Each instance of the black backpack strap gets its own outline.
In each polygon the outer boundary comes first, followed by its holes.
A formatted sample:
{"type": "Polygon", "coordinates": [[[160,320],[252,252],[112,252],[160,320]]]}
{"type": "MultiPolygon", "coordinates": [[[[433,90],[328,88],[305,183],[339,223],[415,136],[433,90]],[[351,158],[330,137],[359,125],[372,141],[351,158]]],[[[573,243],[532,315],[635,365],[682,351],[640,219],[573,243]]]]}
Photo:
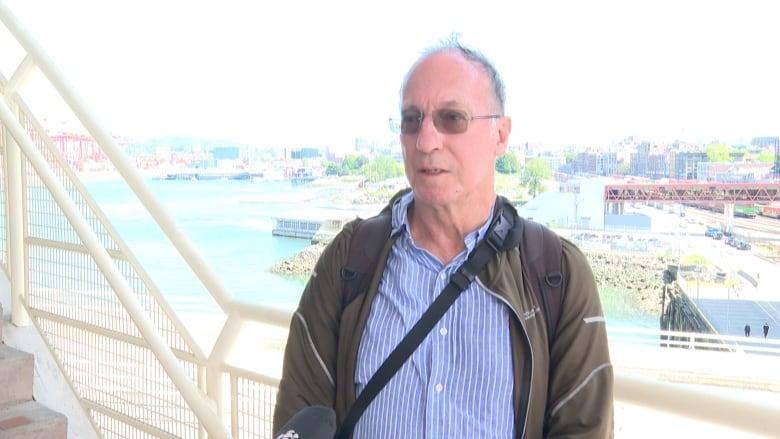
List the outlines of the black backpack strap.
{"type": "Polygon", "coordinates": [[[351,238],[346,264],[341,270],[341,277],[343,281],[342,310],[348,305],[368,287],[367,278],[375,272],[378,257],[383,246],[387,241],[390,235],[391,223],[391,216],[389,211],[369,218],[360,220],[356,225],[351,238]]]}
{"type": "Polygon", "coordinates": [[[522,228],[522,238],[519,245],[521,256],[521,264],[525,275],[529,280],[540,307],[543,311],[548,333],[548,346],[552,345],[556,332],[563,298],[564,280],[562,269],[562,245],[560,237],[552,230],[538,223],[518,217],[520,221],[518,225],[522,228]]]}
{"type": "Polygon", "coordinates": [[[356,225],[351,238],[346,263],[341,269],[342,287],[342,310],[360,295],[364,293],[368,287],[369,276],[374,275],[379,256],[384,245],[390,237],[392,218],[392,206],[405,195],[410,192],[411,188],[405,188],[395,193],[388,203],[378,215],[364,219],[359,219],[356,225]]]}

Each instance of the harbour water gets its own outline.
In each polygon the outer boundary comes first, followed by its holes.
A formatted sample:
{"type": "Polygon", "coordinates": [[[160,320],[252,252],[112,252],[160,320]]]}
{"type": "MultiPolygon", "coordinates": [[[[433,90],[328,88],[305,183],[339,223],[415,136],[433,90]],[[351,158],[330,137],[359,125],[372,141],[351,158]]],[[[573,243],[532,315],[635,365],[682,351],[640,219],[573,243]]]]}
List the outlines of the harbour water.
{"type": "MultiPolygon", "coordinates": [[[[292,309],[297,303],[306,279],[290,279],[268,272],[270,266],[308,246],[309,240],[275,236],[271,233],[275,216],[293,212],[309,211],[313,208],[334,208],[328,200],[340,189],[295,185],[285,182],[255,182],[235,180],[192,181],[184,180],[148,180],[150,187],[223,282],[229,292],[237,299],[292,309]]],[[[86,183],[90,192],[174,309],[186,311],[216,309],[214,304],[192,273],[174,252],[164,236],[123,181],[107,180],[86,183]]],[[[610,290],[601,292],[608,324],[657,328],[657,316],[649,316],[636,310],[624,292],[610,290]]]]}

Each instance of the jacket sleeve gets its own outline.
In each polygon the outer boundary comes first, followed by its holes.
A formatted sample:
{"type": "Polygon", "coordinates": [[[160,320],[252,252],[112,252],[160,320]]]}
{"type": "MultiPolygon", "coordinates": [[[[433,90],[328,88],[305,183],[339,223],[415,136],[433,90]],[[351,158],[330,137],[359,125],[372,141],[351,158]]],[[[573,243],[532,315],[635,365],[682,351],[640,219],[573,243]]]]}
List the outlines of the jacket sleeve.
{"type": "Polygon", "coordinates": [[[333,407],[335,400],[335,381],[339,323],[341,317],[342,297],[342,286],[340,276],[340,267],[346,262],[347,244],[352,228],[347,225],[325,249],[319,258],[302,294],[298,307],[292,318],[284,355],[282,374],[278,390],[273,425],[274,431],[282,427],[295,413],[308,406],[317,405],[333,407]]]}
{"type": "Polygon", "coordinates": [[[614,436],[613,405],[613,371],[610,359],[605,320],[596,283],[589,262],[583,253],[572,242],[563,239],[564,294],[556,336],[550,351],[549,406],[550,412],[545,430],[547,438],[610,438],[614,436]]]}

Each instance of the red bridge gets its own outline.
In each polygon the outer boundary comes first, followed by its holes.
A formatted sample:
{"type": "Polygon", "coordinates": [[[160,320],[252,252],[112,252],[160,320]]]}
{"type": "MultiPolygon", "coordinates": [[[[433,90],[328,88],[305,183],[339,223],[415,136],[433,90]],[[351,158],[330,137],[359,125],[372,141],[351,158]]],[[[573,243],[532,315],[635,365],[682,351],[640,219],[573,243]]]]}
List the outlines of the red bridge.
{"type": "Polygon", "coordinates": [[[674,182],[672,183],[624,183],[606,184],[605,189],[605,202],[639,202],[644,201],[678,203],[687,202],[721,202],[741,205],[768,204],[780,200],[780,182],[768,183],[726,183],[704,182],[674,182]]]}

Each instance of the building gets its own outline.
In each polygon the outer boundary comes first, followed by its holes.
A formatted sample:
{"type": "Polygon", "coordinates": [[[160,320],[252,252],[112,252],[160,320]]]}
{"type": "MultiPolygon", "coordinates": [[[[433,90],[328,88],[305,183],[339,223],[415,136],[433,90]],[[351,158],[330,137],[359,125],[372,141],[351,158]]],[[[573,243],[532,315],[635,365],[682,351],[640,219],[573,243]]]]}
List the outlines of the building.
{"type": "Polygon", "coordinates": [[[675,179],[684,180],[695,180],[697,177],[697,172],[698,164],[708,161],[705,152],[672,152],[670,156],[671,159],[670,163],[672,166],[670,170],[670,177],[675,179]]]}

